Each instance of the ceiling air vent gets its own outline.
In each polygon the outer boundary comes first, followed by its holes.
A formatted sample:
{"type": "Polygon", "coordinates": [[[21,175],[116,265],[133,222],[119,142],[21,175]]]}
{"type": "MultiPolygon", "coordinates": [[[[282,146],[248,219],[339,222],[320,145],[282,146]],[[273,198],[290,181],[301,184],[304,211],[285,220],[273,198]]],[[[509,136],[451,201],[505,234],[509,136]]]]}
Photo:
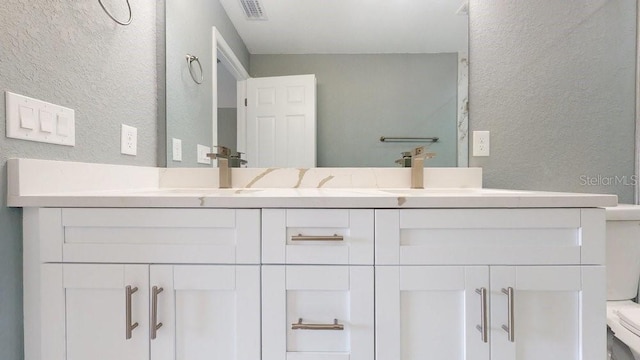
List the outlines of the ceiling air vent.
{"type": "Polygon", "coordinates": [[[267,20],[266,14],[262,5],[258,0],[240,0],[241,5],[248,20],[267,20]]]}

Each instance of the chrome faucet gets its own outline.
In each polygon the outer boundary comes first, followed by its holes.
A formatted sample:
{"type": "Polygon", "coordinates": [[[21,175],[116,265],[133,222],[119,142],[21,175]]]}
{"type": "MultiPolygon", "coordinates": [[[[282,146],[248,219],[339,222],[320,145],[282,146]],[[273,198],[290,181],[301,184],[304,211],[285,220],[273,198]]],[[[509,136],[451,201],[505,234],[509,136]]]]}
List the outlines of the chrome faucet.
{"type": "Polygon", "coordinates": [[[218,159],[219,177],[219,188],[231,188],[232,179],[231,178],[231,170],[229,167],[229,157],[231,153],[230,149],[226,147],[222,146],[214,146],[218,149],[216,153],[208,153],[206,156],[213,160],[218,159]]]}
{"type": "Polygon", "coordinates": [[[435,153],[425,153],[425,147],[421,146],[411,150],[411,189],[424,189],[424,162],[425,158],[433,158],[435,155],[435,153]]]}

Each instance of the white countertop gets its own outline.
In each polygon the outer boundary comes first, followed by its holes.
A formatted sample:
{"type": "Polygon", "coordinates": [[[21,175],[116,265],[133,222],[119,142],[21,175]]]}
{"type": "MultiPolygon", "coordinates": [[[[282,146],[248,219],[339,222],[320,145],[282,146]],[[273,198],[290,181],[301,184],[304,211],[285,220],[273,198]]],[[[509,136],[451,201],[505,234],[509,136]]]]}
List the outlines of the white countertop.
{"type": "MultiPolygon", "coordinates": [[[[8,206],[19,207],[130,207],[247,208],[427,208],[529,208],[552,207],[608,207],[617,205],[617,197],[613,195],[584,194],[490,189],[481,188],[481,172],[476,169],[425,169],[425,179],[431,179],[426,189],[409,189],[405,187],[384,187],[385,184],[394,184],[397,174],[403,176],[407,169],[312,169],[253,170],[252,176],[244,176],[244,186],[232,189],[193,186],[203,182],[190,170],[148,168],[21,159],[10,159],[9,166],[8,206]],[[256,179],[264,180],[266,173],[280,184],[290,182],[299,187],[257,187],[256,179]],[[434,187],[435,185],[450,184],[454,187],[434,187]],[[336,187],[354,183],[361,186],[336,187]],[[185,178],[183,187],[179,182],[179,178],[185,178]],[[339,178],[348,172],[349,177],[339,178]],[[334,183],[325,180],[330,177],[334,183]],[[283,174],[275,175],[279,170],[283,174]]],[[[208,179],[212,177],[214,169],[202,169],[198,172],[208,179]]],[[[250,169],[241,169],[237,175],[248,174],[250,169]]]]}
{"type": "Polygon", "coordinates": [[[624,221],[636,221],[640,219],[640,205],[626,204],[619,204],[614,207],[610,207],[606,208],[606,216],[607,220],[624,221]]]}
{"type": "Polygon", "coordinates": [[[183,207],[194,208],[198,207],[213,208],[312,208],[316,207],[329,208],[506,208],[567,207],[592,207],[615,206],[617,201],[616,196],[604,195],[483,189],[424,189],[420,190],[402,189],[315,189],[311,188],[291,189],[200,189],[166,188],[164,189],[149,189],[105,191],[92,191],[72,193],[27,195],[12,199],[12,206],[31,207],[183,207]]]}

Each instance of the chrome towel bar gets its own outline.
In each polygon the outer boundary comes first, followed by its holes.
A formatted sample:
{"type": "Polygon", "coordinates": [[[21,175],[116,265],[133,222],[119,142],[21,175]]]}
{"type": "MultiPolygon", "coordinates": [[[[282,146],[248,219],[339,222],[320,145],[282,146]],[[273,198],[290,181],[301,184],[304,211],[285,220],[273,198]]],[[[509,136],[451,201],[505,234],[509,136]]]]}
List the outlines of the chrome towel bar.
{"type": "Polygon", "coordinates": [[[380,138],[380,142],[438,142],[440,138],[436,137],[389,137],[381,136],[380,138]]]}

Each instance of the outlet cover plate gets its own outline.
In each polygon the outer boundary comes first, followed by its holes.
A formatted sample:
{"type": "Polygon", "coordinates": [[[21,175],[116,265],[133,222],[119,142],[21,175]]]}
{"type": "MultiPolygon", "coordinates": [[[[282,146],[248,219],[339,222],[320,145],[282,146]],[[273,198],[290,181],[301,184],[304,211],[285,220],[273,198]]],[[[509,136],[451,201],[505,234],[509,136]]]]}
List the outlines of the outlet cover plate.
{"type": "Polygon", "coordinates": [[[473,156],[478,157],[485,157],[490,156],[490,131],[473,131],[473,156]]]}
{"type": "Polygon", "coordinates": [[[136,156],[137,154],[137,128],[122,124],[121,133],[121,154],[136,156]]]}

